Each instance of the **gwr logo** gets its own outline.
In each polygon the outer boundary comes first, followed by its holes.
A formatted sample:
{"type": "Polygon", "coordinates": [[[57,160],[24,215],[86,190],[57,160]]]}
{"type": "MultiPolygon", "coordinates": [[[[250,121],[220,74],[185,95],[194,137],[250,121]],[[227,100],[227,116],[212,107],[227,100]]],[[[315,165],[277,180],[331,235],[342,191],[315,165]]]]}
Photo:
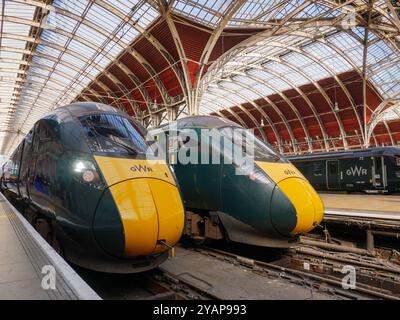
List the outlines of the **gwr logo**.
{"type": "Polygon", "coordinates": [[[133,172],[153,172],[152,168],[149,167],[145,165],[135,165],[130,168],[133,172]]]}
{"type": "Polygon", "coordinates": [[[356,167],[351,167],[346,171],[346,175],[351,176],[356,176],[367,175],[367,169],[365,169],[361,167],[355,166],[356,167]]]}
{"type": "Polygon", "coordinates": [[[288,169],[284,170],[284,173],[287,175],[296,175],[296,172],[292,170],[288,169]]]}

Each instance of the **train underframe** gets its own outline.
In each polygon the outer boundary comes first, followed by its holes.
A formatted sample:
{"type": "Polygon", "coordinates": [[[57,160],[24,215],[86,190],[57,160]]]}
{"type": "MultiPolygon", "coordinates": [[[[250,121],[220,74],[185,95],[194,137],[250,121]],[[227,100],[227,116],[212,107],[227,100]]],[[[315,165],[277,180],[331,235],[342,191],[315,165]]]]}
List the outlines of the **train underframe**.
{"type": "Polygon", "coordinates": [[[186,220],[184,232],[185,236],[190,239],[196,244],[202,244],[209,240],[224,240],[228,242],[235,242],[263,247],[282,248],[287,248],[296,245],[298,242],[299,237],[287,238],[283,237],[279,238],[271,238],[258,230],[240,221],[225,213],[218,211],[208,211],[202,210],[190,209],[186,211],[186,220]]]}

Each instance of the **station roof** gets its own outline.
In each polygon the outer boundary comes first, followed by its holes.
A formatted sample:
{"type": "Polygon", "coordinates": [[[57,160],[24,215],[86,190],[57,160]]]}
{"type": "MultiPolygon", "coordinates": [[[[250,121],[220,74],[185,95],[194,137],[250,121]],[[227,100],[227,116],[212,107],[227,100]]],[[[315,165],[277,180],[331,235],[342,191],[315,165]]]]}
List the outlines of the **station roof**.
{"type": "Polygon", "coordinates": [[[392,0],[270,0],[146,0],[8,0],[1,3],[0,56],[0,154],[9,154],[38,118],[51,109],[76,101],[94,101],[109,104],[124,110],[148,126],[157,126],[169,120],[192,114],[214,114],[255,130],[256,134],[286,153],[302,153],[354,148],[367,145],[396,144],[400,139],[400,66],[399,62],[400,12],[398,1],[392,0]]]}

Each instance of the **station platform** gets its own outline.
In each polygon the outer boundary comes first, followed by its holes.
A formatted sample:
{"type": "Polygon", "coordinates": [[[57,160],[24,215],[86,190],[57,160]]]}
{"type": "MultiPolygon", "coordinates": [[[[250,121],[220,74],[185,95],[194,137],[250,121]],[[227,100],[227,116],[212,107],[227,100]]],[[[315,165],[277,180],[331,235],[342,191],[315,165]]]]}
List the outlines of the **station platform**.
{"type": "Polygon", "coordinates": [[[325,210],[325,216],[328,217],[333,215],[340,216],[354,217],[376,219],[380,219],[398,221],[400,222],[400,196],[384,195],[369,195],[347,194],[337,194],[319,193],[320,196],[324,204],[325,210]]]}
{"type": "Polygon", "coordinates": [[[101,299],[36,231],[12,205],[8,201],[0,192],[0,300],[76,300],[80,299],[89,300],[97,300],[101,299]],[[52,287],[52,279],[56,281],[52,287]]]}

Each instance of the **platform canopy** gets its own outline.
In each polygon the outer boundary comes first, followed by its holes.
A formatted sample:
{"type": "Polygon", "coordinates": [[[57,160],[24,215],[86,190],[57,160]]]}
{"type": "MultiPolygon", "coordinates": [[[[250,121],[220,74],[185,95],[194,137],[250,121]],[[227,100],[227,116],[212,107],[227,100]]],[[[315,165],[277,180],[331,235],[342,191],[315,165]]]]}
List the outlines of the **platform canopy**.
{"type": "Polygon", "coordinates": [[[124,110],[147,126],[156,126],[188,114],[212,114],[229,119],[254,130],[257,135],[286,153],[302,153],[364,147],[371,145],[394,145],[400,142],[400,2],[395,0],[168,0],[46,0],[2,0],[1,6],[0,53],[0,154],[9,154],[38,119],[50,110],[75,101],[94,101],[106,103],[124,110]]]}

